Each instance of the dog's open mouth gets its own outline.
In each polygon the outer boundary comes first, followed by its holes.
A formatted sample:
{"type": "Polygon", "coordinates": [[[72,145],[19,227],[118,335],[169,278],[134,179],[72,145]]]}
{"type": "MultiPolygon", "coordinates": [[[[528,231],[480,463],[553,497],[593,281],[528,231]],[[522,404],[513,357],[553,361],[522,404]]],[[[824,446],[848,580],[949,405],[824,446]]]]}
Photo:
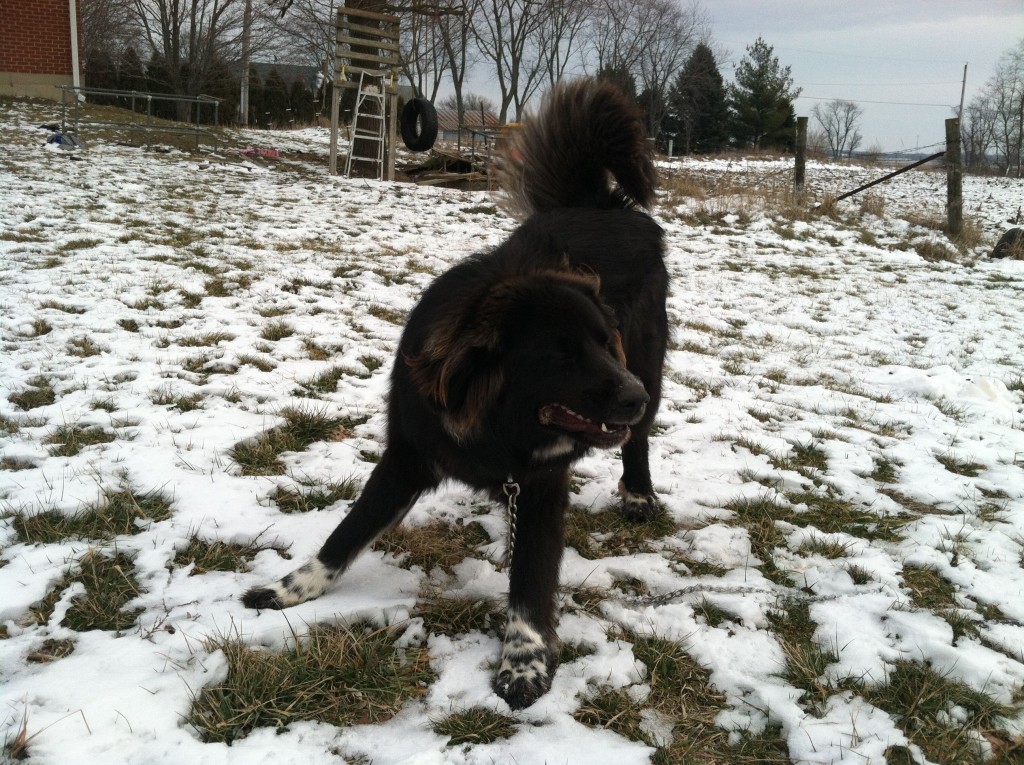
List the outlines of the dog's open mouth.
{"type": "Polygon", "coordinates": [[[541,408],[539,414],[541,424],[559,429],[582,437],[592,445],[601,448],[613,448],[626,442],[630,434],[629,425],[625,423],[616,423],[598,422],[581,415],[562,405],[550,404],[541,408]]]}

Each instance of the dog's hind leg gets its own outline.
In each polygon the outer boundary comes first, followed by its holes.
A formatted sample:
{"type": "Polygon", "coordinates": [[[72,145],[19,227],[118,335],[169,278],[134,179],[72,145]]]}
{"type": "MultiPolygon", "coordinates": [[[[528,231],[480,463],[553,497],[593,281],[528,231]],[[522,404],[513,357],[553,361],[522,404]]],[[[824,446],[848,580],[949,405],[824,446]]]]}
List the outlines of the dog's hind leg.
{"type": "Polygon", "coordinates": [[[560,562],[564,545],[564,517],[568,501],[568,472],[549,473],[522,485],[518,500],[515,546],[511,566],[507,621],[501,658],[494,689],[514,710],[527,707],[549,690],[556,662],[556,612],[555,603],[560,562]]]}
{"type": "Polygon", "coordinates": [[[410,449],[392,445],[387,448],[370,476],[364,489],[348,514],[330,536],[315,557],[279,581],[268,586],[249,589],[241,599],[247,607],[262,609],[280,609],[296,605],[322,595],[347,568],[358,554],[385,531],[399,523],[422,492],[435,487],[438,482],[429,467],[410,449]]]}

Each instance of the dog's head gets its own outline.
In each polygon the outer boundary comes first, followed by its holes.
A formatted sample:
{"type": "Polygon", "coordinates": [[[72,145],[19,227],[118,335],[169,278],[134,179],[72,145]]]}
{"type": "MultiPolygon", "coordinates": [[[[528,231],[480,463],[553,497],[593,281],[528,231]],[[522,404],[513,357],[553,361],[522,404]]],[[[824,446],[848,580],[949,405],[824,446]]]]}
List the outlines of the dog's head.
{"type": "Polygon", "coordinates": [[[447,431],[464,444],[487,429],[504,434],[514,445],[528,445],[534,454],[558,457],[592,447],[612,449],[629,438],[629,427],[642,417],[649,398],[640,380],[626,369],[622,343],[613,312],[600,299],[598,279],[594,276],[552,269],[525,273],[495,282],[475,300],[434,323],[419,354],[405,360],[418,391],[441,409],[447,431]]]}

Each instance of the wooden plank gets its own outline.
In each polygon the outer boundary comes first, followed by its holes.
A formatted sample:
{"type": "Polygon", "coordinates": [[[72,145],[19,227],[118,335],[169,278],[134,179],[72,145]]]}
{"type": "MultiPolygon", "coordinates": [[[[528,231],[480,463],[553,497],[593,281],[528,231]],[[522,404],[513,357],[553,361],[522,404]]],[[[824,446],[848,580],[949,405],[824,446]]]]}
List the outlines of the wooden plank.
{"type": "Polygon", "coordinates": [[[366,69],[378,69],[384,72],[396,71],[398,68],[398,60],[389,56],[381,55],[371,55],[368,53],[352,53],[343,50],[338,56],[337,60],[344,66],[348,63],[353,67],[360,67],[366,69]]]}
{"type": "Polygon", "coordinates": [[[349,50],[351,51],[339,51],[337,56],[338,60],[349,60],[355,65],[362,65],[383,64],[387,66],[377,68],[384,68],[399,67],[399,61],[397,55],[383,56],[349,50]]]}
{"type": "MultiPolygon", "coordinates": [[[[336,78],[333,85],[335,88],[348,89],[353,89],[358,87],[358,74],[363,73],[373,76],[381,76],[382,73],[386,78],[393,74],[395,83],[397,83],[399,77],[397,72],[390,72],[387,70],[372,70],[352,67],[348,67],[346,73],[350,76],[355,76],[355,80],[349,79],[342,79],[336,78]]],[[[386,84],[385,89],[387,93],[397,93],[397,86],[386,84]]]]}
{"type": "Polygon", "coordinates": [[[393,41],[399,40],[399,31],[397,27],[392,28],[388,27],[384,28],[380,27],[368,26],[356,24],[345,23],[339,24],[337,28],[342,31],[347,30],[372,39],[381,38],[393,41]]]}
{"type": "Polygon", "coordinates": [[[339,22],[345,16],[374,20],[397,24],[399,20],[397,16],[371,11],[351,8],[343,6],[338,9],[339,22]]]}
{"type": "Polygon", "coordinates": [[[338,68],[335,80],[336,85],[347,81],[353,77],[356,81],[361,73],[375,77],[383,77],[386,79],[390,77],[398,78],[400,73],[398,67],[390,68],[379,68],[360,66],[356,64],[343,63],[341,67],[338,68]],[[342,74],[344,70],[344,79],[342,74]]]}
{"type": "Polygon", "coordinates": [[[399,44],[381,40],[371,40],[367,38],[354,37],[345,35],[338,35],[336,41],[339,45],[346,44],[357,46],[374,48],[393,51],[396,59],[399,49],[399,44]]]}

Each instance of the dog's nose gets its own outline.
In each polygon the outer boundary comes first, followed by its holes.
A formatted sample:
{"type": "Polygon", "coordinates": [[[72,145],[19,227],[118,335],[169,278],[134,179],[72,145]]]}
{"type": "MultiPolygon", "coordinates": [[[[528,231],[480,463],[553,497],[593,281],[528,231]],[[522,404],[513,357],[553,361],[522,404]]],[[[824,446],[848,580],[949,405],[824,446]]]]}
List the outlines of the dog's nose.
{"type": "Polygon", "coordinates": [[[630,381],[619,389],[615,404],[615,419],[620,422],[627,423],[633,423],[639,420],[643,415],[650,397],[638,380],[636,382],[630,381]]]}

